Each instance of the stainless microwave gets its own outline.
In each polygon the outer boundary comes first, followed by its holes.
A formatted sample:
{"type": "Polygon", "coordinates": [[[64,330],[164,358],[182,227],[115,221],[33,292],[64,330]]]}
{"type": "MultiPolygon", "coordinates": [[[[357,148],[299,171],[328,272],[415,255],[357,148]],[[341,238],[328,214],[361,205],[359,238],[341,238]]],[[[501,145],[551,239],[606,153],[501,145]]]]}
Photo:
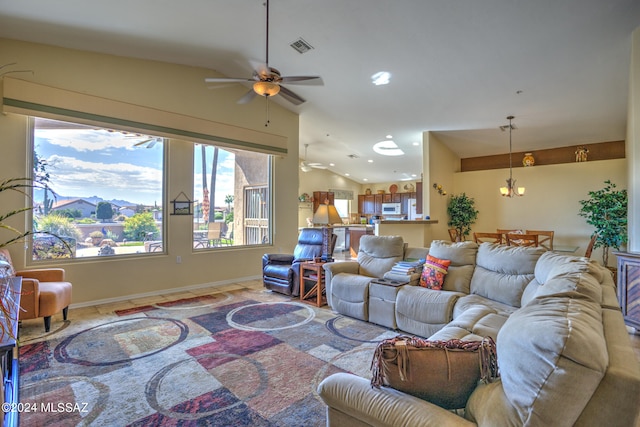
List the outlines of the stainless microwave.
{"type": "Polygon", "coordinates": [[[397,215],[401,214],[401,203],[382,203],[382,214],[385,215],[397,215]]]}

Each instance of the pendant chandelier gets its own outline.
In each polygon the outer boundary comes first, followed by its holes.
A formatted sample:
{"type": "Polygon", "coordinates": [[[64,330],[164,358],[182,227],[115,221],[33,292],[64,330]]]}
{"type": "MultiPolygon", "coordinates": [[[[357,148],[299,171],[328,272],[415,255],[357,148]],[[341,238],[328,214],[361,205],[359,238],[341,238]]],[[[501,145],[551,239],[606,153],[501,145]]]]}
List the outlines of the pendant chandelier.
{"type": "Polygon", "coordinates": [[[507,185],[500,188],[500,192],[503,197],[507,197],[512,198],[516,196],[523,196],[525,192],[525,187],[516,187],[516,180],[512,176],[512,130],[516,127],[511,123],[515,116],[508,116],[507,118],[509,121],[509,125],[501,126],[499,127],[503,132],[508,126],[509,132],[509,177],[506,181],[507,185]]]}

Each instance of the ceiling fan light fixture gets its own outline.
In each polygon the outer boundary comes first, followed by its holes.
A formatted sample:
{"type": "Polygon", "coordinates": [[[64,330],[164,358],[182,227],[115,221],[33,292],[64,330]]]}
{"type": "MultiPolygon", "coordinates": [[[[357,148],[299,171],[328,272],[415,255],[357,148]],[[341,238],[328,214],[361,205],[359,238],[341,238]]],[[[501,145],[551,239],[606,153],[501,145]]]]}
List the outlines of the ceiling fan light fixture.
{"type": "Polygon", "coordinates": [[[273,96],[277,95],[280,91],[280,86],[276,83],[271,82],[267,81],[258,81],[253,84],[253,90],[259,95],[267,97],[273,96]]]}

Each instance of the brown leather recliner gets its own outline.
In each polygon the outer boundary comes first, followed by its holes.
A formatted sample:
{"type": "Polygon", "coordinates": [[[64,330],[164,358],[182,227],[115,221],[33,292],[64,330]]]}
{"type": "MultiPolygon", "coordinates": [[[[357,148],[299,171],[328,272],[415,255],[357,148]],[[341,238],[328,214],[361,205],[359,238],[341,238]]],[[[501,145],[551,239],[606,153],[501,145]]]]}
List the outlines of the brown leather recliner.
{"type": "MultiPolygon", "coordinates": [[[[15,275],[22,277],[21,308],[19,315],[19,320],[25,320],[43,317],[44,319],[45,332],[49,332],[51,323],[51,316],[62,311],[63,319],[67,321],[68,308],[72,299],[72,283],[65,281],[65,270],[61,268],[44,268],[19,271],[15,271],[15,275]]],[[[11,258],[9,252],[5,249],[0,249],[0,257],[5,258],[11,265],[11,258]]]]}
{"type": "MultiPolygon", "coordinates": [[[[303,228],[299,234],[298,241],[293,254],[282,254],[278,253],[268,254],[264,254],[262,258],[263,274],[263,283],[265,288],[287,295],[295,296],[299,296],[299,281],[300,263],[306,261],[322,256],[322,230],[317,228],[303,228]]],[[[331,256],[336,243],[337,236],[332,233],[331,244],[331,256]]]]}

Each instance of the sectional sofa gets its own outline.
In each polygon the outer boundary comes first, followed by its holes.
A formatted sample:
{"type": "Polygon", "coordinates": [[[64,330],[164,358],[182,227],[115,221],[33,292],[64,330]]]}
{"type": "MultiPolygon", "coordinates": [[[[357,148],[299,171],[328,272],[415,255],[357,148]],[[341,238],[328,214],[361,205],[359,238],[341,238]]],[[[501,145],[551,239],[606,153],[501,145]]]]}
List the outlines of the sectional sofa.
{"type": "MultiPolygon", "coordinates": [[[[368,379],[345,373],[332,374],[319,385],[318,393],[327,405],[328,426],[636,426],[640,421],[640,366],[631,346],[618,303],[611,272],[587,258],[561,255],[538,248],[515,247],[484,243],[479,246],[472,242],[455,243],[434,241],[428,251],[432,256],[451,261],[442,291],[432,290],[411,284],[397,288],[388,287],[386,295],[380,291],[343,289],[351,285],[359,287],[364,281],[360,262],[346,266],[338,264],[326,265],[328,299],[333,310],[392,327],[399,331],[435,340],[478,340],[490,335],[496,342],[500,378],[496,382],[479,384],[469,398],[465,408],[455,411],[446,410],[427,401],[388,387],[372,388],[368,379]],[[392,306],[393,320],[388,315],[392,306]]],[[[371,254],[362,254],[365,265],[371,265],[371,254]]],[[[382,245],[393,245],[399,242],[381,241],[382,245]]],[[[401,256],[406,257],[406,246],[401,256]]]]}

